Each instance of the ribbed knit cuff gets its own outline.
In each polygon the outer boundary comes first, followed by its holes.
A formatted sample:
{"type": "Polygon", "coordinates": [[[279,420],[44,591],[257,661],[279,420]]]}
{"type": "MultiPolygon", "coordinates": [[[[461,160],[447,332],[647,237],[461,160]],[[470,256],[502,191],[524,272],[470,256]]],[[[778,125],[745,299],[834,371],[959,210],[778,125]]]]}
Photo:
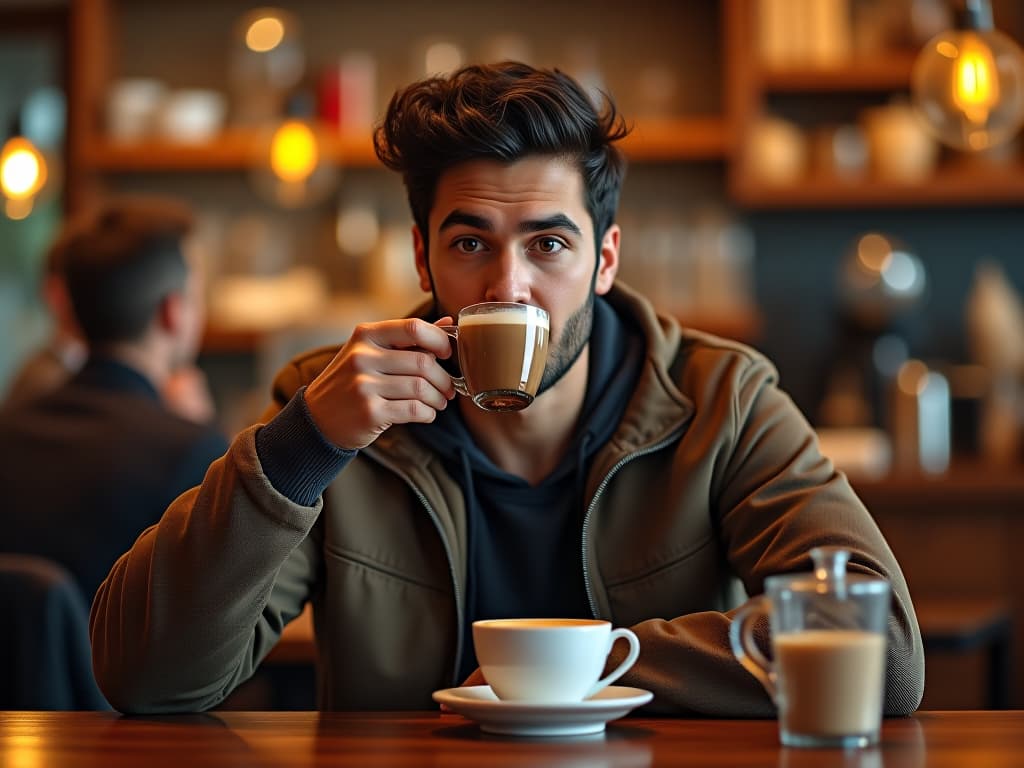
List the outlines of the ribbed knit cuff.
{"type": "Polygon", "coordinates": [[[338,474],[358,452],[339,448],[328,441],[313,421],[304,397],[305,387],[301,387],[282,411],[257,431],[255,438],[256,451],[264,472],[275,489],[295,503],[311,507],[338,474]]]}

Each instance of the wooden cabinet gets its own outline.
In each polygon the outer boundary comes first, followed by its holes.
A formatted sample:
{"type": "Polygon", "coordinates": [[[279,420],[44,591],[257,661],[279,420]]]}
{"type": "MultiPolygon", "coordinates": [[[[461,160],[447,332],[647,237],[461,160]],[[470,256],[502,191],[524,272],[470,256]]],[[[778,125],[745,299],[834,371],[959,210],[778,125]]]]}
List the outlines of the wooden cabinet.
{"type": "MultiPolygon", "coordinates": [[[[726,24],[729,28],[730,100],[736,142],[730,155],[729,190],[733,199],[743,207],[759,209],[828,208],[872,208],[1007,205],[1024,204],[1024,164],[1019,151],[1004,152],[997,160],[969,156],[942,148],[934,171],[920,178],[881,177],[868,156],[862,173],[843,178],[821,167],[820,158],[814,158],[815,135],[840,123],[857,127],[866,111],[893,101],[909,101],[911,73],[917,50],[904,40],[869,54],[851,51],[850,56],[819,65],[799,62],[766,62],[758,43],[759,13],[773,0],[727,0],[726,24]],[[753,135],[761,116],[783,115],[801,130],[807,156],[805,170],[789,182],[766,181],[753,172],[753,135]]],[[[996,26],[1019,42],[1024,38],[1024,14],[1018,3],[995,1],[996,26]]],[[[888,11],[902,7],[909,19],[911,3],[892,2],[888,11]]],[[[871,136],[864,137],[865,149],[872,153],[871,136]]],[[[855,9],[857,0],[850,0],[846,8],[855,9]]]]}

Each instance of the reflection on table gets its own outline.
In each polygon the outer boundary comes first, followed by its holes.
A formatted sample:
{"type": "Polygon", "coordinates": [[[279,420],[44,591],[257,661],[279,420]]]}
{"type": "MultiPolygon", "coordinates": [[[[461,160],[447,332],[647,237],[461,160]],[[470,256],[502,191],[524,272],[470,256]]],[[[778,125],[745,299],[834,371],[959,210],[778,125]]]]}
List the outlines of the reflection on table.
{"type": "Polygon", "coordinates": [[[780,747],[774,720],[719,720],[631,717],[613,722],[604,734],[588,737],[533,739],[487,736],[474,723],[456,715],[433,713],[386,713],[246,712],[150,717],[123,717],[108,713],[0,712],[0,759],[5,766],[60,768],[76,766],[256,766],[480,766],[583,767],[708,766],[794,768],[950,768],[1024,765],[1024,711],[1002,712],[930,712],[884,722],[880,746],[864,750],[803,750],[780,747]]]}

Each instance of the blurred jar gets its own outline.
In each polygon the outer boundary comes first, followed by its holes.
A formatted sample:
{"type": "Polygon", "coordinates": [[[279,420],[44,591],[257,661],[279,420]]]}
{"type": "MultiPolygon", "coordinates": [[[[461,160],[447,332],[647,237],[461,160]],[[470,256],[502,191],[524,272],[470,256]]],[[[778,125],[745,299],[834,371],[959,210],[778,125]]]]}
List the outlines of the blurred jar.
{"type": "Polygon", "coordinates": [[[859,126],[851,124],[824,126],[815,132],[813,146],[813,165],[818,175],[843,180],[856,180],[862,178],[867,172],[869,157],[869,150],[863,129],[859,126]]]}
{"type": "Polygon", "coordinates": [[[156,128],[158,118],[167,90],[165,84],[159,80],[144,78],[128,78],[115,81],[108,89],[106,103],[106,129],[110,137],[116,142],[133,142],[142,140],[151,136],[156,128]]]}
{"type": "Polygon", "coordinates": [[[872,172],[880,179],[910,183],[924,181],[934,172],[939,154],[939,147],[918,120],[909,104],[898,103],[880,107],[869,108],[862,113],[862,122],[870,151],[872,172]]]}
{"type": "Polygon", "coordinates": [[[213,90],[199,89],[183,89],[174,91],[165,98],[159,112],[159,131],[162,136],[170,141],[182,143],[200,143],[212,139],[222,130],[227,112],[227,101],[223,94],[213,90]]]}
{"type": "Polygon", "coordinates": [[[808,153],[807,142],[802,132],[795,124],[777,117],[765,116],[756,120],[750,130],[747,152],[747,163],[751,174],[762,182],[781,185],[791,184],[800,180],[806,172],[808,163],[808,153]]]}

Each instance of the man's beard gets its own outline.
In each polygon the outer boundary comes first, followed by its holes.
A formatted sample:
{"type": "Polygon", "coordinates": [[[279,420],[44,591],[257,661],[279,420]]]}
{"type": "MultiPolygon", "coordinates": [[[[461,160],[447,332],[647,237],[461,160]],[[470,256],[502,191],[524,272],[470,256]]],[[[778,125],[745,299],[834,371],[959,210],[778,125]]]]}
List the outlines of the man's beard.
{"type": "Polygon", "coordinates": [[[589,341],[592,330],[594,310],[594,292],[591,290],[582,306],[575,311],[567,320],[558,339],[549,344],[548,358],[538,392],[538,396],[557,384],[579,358],[589,341]]]}

